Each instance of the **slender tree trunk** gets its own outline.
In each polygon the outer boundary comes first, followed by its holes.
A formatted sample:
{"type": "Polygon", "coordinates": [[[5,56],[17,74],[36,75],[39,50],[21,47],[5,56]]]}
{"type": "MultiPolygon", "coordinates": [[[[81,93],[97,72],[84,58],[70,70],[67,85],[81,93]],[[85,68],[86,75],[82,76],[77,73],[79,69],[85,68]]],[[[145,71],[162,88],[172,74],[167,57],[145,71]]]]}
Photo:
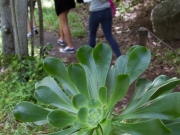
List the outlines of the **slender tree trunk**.
{"type": "Polygon", "coordinates": [[[13,27],[15,43],[15,50],[16,54],[18,54],[19,59],[22,59],[23,56],[28,56],[28,52],[27,35],[27,2],[24,2],[24,0],[10,0],[11,4],[11,10],[13,23],[13,27]]]}
{"type": "Polygon", "coordinates": [[[40,57],[43,57],[44,55],[44,48],[43,50],[44,46],[43,48],[44,44],[44,35],[43,22],[43,16],[42,9],[41,0],[37,0],[38,5],[39,19],[39,24],[40,38],[40,47],[41,45],[40,52],[40,57]]]}
{"type": "MultiPolygon", "coordinates": [[[[30,20],[31,30],[31,34],[33,38],[30,38],[31,40],[30,39],[31,43],[30,41],[31,45],[31,56],[34,56],[34,34],[33,21],[33,16],[34,12],[33,14],[34,11],[31,9],[34,8],[32,3],[34,1],[30,0],[28,1],[31,3],[30,6],[30,20]]],[[[35,10],[36,9],[34,9],[34,10],[35,10]]],[[[35,21],[35,20],[34,19],[34,21],[35,21]]]]}
{"type": "Polygon", "coordinates": [[[12,20],[10,5],[10,0],[0,0],[0,9],[1,19],[2,35],[2,44],[3,58],[6,63],[8,63],[8,59],[6,58],[11,58],[11,56],[15,54],[14,41],[13,35],[12,20]]]}

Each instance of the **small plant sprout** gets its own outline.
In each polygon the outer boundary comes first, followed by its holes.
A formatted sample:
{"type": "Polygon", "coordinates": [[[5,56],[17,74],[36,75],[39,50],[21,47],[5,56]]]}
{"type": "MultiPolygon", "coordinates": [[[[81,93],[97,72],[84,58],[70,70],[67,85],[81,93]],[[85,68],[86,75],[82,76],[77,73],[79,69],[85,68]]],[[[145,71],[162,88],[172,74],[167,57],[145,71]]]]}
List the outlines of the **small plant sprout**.
{"type": "Polygon", "coordinates": [[[164,75],[159,76],[153,81],[144,78],[140,78],[141,74],[148,68],[151,57],[150,51],[145,47],[137,45],[132,46],[127,52],[126,55],[123,55],[118,58],[113,66],[111,66],[112,54],[111,48],[106,44],[100,42],[94,49],[89,46],[83,46],[78,49],[76,54],[79,62],[77,63],[72,63],[66,67],[61,59],[49,57],[45,59],[43,66],[45,71],[51,75],[36,83],[34,97],[41,103],[49,105],[49,108],[44,108],[37,104],[30,103],[25,101],[16,105],[13,111],[15,118],[23,122],[32,122],[39,125],[50,123],[52,126],[60,128],[59,132],[49,133],[49,135],[123,135],[127,134],[134,135],[178,135],[180,132],[180,107],[180,92],[173,93],[173,89],[180,83],[180,79],[175,77],[168,79],[168,77],[164,75]],[[113,113],[115,104],[122,99],[127,94],[129,87],[135,80],[135,91],[127,106],[121,110],[117,115],[113,113]]]}

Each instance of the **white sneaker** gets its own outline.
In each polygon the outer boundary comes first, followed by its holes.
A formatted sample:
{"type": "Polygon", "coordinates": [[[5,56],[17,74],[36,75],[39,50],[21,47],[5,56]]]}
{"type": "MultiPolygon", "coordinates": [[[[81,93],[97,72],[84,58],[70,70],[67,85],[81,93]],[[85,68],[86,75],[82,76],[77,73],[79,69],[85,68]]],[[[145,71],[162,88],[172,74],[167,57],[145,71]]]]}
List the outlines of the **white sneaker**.
{"type": "Polygon", "coordinates": [[[60,49],[60,52],[65,53],[74,53],[75,51],[75,49],[73,47],[72,49],[67,46],[68,47],[63,48],[65,49],[60,49]]]}

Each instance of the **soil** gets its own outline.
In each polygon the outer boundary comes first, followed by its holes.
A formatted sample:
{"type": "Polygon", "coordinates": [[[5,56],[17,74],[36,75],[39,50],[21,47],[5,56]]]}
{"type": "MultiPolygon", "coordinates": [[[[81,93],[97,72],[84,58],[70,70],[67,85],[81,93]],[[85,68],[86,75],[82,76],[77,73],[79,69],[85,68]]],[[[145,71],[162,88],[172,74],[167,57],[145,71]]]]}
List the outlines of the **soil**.
{"type": "MultiPolygon", "coordinates": [[[[116,14],[117,16],[113,18],[113,34],[119,45],[122,54],[125,54],[128,49],[132,46],[138,44],[139,44],[138,30],[141,26],[145,28],[149,31],[148,38],[146,43],[146,47],[152,52],[153,52],[157,53],[157,57],[153,57],[150,65],[148,69],[144,72],[142,76],[152,81],[157,77],[160,75],[166,75],[170,78],[175,76],[178,77],[179,75],[175,72],[174,67],[163,62],[166,58],[162,59],[157,64],[157,58],[164,55],[164,49],[167,50],[171,50],[171,48],[175,49],[178,48],[179,41],[174,42],[166,44],[164,44],[160,43],[158,39],[150,33],[153,33],[152,26],[150,19],[150,14],[153,7],[147,7],[149,3],[142,3],[133,7],[134,9],[133,11],[125,14],[120,14],[117,12],[116,14]]],[[[53,47],[51,51],[50,52],[50,56],[55,57],[62,58],[65,64],[69,64],[73,62],[78,62],[76,57],[76,53],[70,54],[59,53],[59,49],[64,47],[57,44],[57,40],[59,37],[59,33],[46,30],[44,33],[45,44],[51,44],[53,47]]],[[[128,102],[134,91],[134,88],[135,84],[133,83],[130,87],[130,88],[127,94],[121,101],[116,104],[115,110],[118,110],[126,106],[128,102]]],[[[76,50],[80,47],[88,44],[88,34],[87,37],[81,38],[83,37],[77,37],[72,39],[73,42],[76,50]]],[[[84,4],[82,8],[84,14],[86,14],[87,15],[82,18],[81,18],[85,28],[88,32],[88,14],[89,16],[88,9],[89,4],[84,4]]],[[[107,43],[106,39],[104,37],[101,27],[100,27],[97,33],[97,43],[102,42],[107,43]]],[[[83,12],[77,8],[72,10],[72,12],[77,12],[75,13],[79,14],[83,12]]],[[[180,87],[179,86],[174,90],[175,92],[180,91],[180,87]]],[[[39,38],[37,34],[35,41],[37,44],[39,38]]],[[[114,53],[113,55],[113,62],[116,59],[114,53]]],[[[125,0],[126,3],[130,2],[127,0],[125,0]]]]}

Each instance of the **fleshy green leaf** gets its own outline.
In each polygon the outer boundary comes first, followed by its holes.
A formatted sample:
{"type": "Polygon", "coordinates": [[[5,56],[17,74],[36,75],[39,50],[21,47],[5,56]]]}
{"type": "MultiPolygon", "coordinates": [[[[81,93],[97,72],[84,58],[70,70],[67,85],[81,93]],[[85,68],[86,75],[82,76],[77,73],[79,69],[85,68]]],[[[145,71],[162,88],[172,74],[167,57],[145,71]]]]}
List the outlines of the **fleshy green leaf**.
{"type": "Polygon", "coordinates": [[[94,127],[90,125],[86,122],[83,122],[79,120],[76,120],[74,123],[74,128],[78,129],[81,128],[92,128],[94,127]]]}
{"type": "Polygon", "coordinates": [[[89,92],[91,96],[91,98],[96,98],[97,100],[98,96],[97,81],[97,72],[93,56],[92,51],[93,53],[93,48],[89,47],[91,46],[85,45],[78,49],[76,54],[78,59],[80,63],[83,67],[85,70],[88,83],[88,86],[89,92]]]}
{"type": "Polygon", "coordinates": [[[33,104],[29,102],[25,102],[27,101],[20,103],[17,105],[15,107],[13,111],[14,117],[19,120],[25,122],[39,122],[37,121],[47,120],[47,116],[49,113],[49,111],[45,109],[33,104]]]}
{"type": "Polygon", "coordinates": [[[115,71],[117,75],[122,74],[126,73],[125,72],[125,70],[127,66],[128,57],[126,55],[122,55],[119,57],[118,58],[115,63],[115,71]]]}
{"type": "Polygon", "coordinates": [[[158,119],[171,120],[175,119],[179,117],[180,117],[180,108],[179,110],[180,102],[180,93],[176,93],[178,92],[170,94],[169,94],[157,99],[158,100],[153,101],[152,103],[150,102],[145,105],[141,108],[137,110],[127,114],[123,115],[119,115],[118,117],[114,118],[115,119],[121,120],[126,119],[146,118],[158,119]]]}
{"type": "Polygon", "coordinates": [[[78,89],[79,93],[83,94],[84,95],[88,98],[90,97],[87,84],[86,75],[84,68],[79,64],[74,64],[76,63],[72,64],[68,67],[68,73],[69,77],[77,89],[78,89]]]}
{"type": "Polygon", "coordinates": [[[33,122],[35,125],[43,125],[48,123],[48,122],[47,118],[46,120],[44,120],[33,122]]]}
{"type": "Polygon", "coordinates": [[[93,133],[94,129],[89,128],[91,129],[87,128],[86,129],[82,129],[80,130],[78,135],[93,135],[93,133]]]}
{"type": "Polygon", "coordinates": [[[41,86],[37,88],[34,95],[35,95],[35,98],[39,101],[43,103],[52,105],[58,107],[60,109],[62,109],[73,113],[77,113],[77,111],[74,107],[63,100],[53,91],[48,87],[44,86],[41,86]]]}
{"type": "Polygon", "coordinates": [[[103,132],[100,126],[98,125],[96,129],[95,128],[96,135],[103,135],[103,132]]]}
{"type": "Polygon", "coordinates": [[[70,104],[72,104],[71,101],[62,90],[58,85],[55,80],[51,77],[45,77],[44,79],[39,82],[38,81],[35,85],[35,89],[36,88],[40,86],[46,86],[50,88],[52,90],[60,97],[66,102],[70,104]]]}
{"type": "Polygon", "coordinates": [[[106,79],[108,71],[109,71],[109,69],[112,57],[112,52],[110,46],[106,44],[103,43],[99,43],[101,44],[96,45],[93,51],[93,55],[96,66],[96,68],[94,67],[97,71],[97,77],[98,77],[97,79],[98,83],[96,84],[98,89],[102,86],[106,85],[105,84],[106,79]]]}
{"type": "Polygon", "coordinates": [[[81,121],[86,122],[88,118],[88,109],[84,107],[80,108],[80,110],[78,112],[78,116],[81,121]]]}
{"type": "Polygon", "coordinates": [[[161,75],[157,77],[152,83],[151,87],[150,88],[156,87],[160,85],[169,79],[168,78],[166,75],[161,75]]]}
{"type": "Polygon", "coordinates": [[[107,97],[108,99],[107,94],[107,88],[105,87],[100,87],[98,95],[99,96],[99,100],[101,103],[102,107],[104,107],[107,103],[107,97]]]}
{"type": "Polygon", "coordinates": [[[115,88],[110,99],[109,99],[108,103],[105,107],[106,111],[107,110],[113,107],[119,100],[125,96],[128,90],[129,86],[129,82],[130,80],[129,75],[123,74],[124,75],[119,75],[117,76],[115,88]]]}
{"type": "Polygon", "coordinates": [[[171,131],[163,125],[163,124],[160,120],[156,119],[151,119],[153,120],[143,121],[145,122],[133,123],[129,123],[131,124],[125,123],[120,123],[116,122],[116,125],[114,122],[113,127],[114,129],[122,131],[126,133],[128,133],[132,135],[171,135],[171,131]]]}
{"type": "Polygon", "coordinates": [[[140,100],[138,99],[141,99],[144,95],[147,90],[148,90],[151,85],[152,82],[150,80],[143,78],[141,78],[137,80],[136,84],[136,88],[134,93],[128,104],[126,108],[121,114],[124,114],[129,112],[133,110],[134,108],[135,110],[134,105],[135,104],[140,100]]]}
{"type": "Polygon", "coordinates": [[[113,92],[115,86],[116,78],[117,74],[115,72],[115,68],[113,65],[109,70],[106,80],[106,84],[104,85],[107,87],[107,91],[108,101],[111,96],[113,92]]]}
{"type": "Polygon", "coordinates": [[[91,125],[96,126],[97,125],[103,120],[104,116],[104,110],[103,110],[99,108],[92,108],[88,110],[88,123],[91,125]]]}
{"type": "Polygon", "coordinates": [[[88,105],[88,101],[87,97],[81,94],[77,94],[79,95],[75,95],[72,100],[73,104],[74,107],[79,110],[81,107],[86,107],[88,105]]]}
{"type": "Polygon", "coordinates": [[[125,74],[130,74],[130,84],[136,80],[147,68],[149,65],[151,57],[151,55],[150,51],[146,48],[141,46],[142,47],[137,47],[133,49],[129,55],[127,63],[127,68],[126,66],[125,74]]]}
{"type": "Polygon", "coordinates": [[[49,73],[60,82],[61,82],[63,87],[67,94],[70,94],[68,95],[73,96],[79,93],[70,80],[67,73],[67,70],[64,64],[60,59],[56,58],[49,57],[45,59],[44,63],[43,67],[44,66],[45,71],[49,73]]]}
{"type": "Polygon", "coordinates": [[[73,125],[74,121],[78,118],[77,117],[76,115],[65,112],[65,111],[56,110],[51,112],[50,112],[48,116],[48,119],[49,123],[56,127],[64,127],[69,125],[73,125]]]}
{"type": "Polygon", "coordinates": [[[98,100],[94,99],[91,99],[88,103],[88,107],[91,108],[101,108],[101,104],[98,100]]]}
{"type": "Polygon", "coordinates": [[[134,50],[135,49],[142,46],[138,45],[132,45],[134,46],[130,47],[126,54],[127,57],[129,57],[129,56],[134,50]]]}
{"type": "Polygon", "coordinates": [[[71,134],[72,135],[95,135],[93,133],[94,129],[85,128],[84,130],[84,128],[76,132],[71,134]]]}
{"type": "Polygon", "coordinates": [[[69,135],[77,130],[78,129],[76,129],[73,127],[66,129],[58,132],[47,134],[48,135],[69,135]]]}
{"type": "MultiPolygon", "coordinates": [[[[164,95],[168,93],[172,93],[174,89],[174,87],[170,89],[170,88],[167,89],[166,87],[166,89],[163,87],[161,88],[151,96],[150,100],[152,100],[160,96],[164,95]]],[[[167,81],[169,80],[168,79],[168,77],[164,75],[162,75],[158,77],[154,80],[152,85],[151,88],[156,87],[162,84],[167,81]]],[[[172,77],[171,79],[169,79],[170,80],[173,79],[172,77]]],[[[175,79],[176,79],[175,77],[174,80],[175,79]]]]}
{"type": "Polygon", "coordinates": [[[169,124],[166,125],[168,129],[169,128],[172,132],[172,135],[179,135],[180,133],[180,122],[175,123],[169,124]]]}
{"type": "Polygon", "coordinates": [[[125,108],[124,112],[120,113],[123,114],[128,113],[132,111],[141,107],[147,103],[147,101],[149,101],[151,96],[157,91],[160,89],[164,89],[166,91],[170,90],[175,87],[180,83],[180,79],[174,78],[172,78],[168,80],[160,85],[159,85],[155,87],[150,88],[152,89],[148,89],[148,91],[141,97],[143,98],[141,98],[134,104],[132,104],[134,105],[130,107],[126,110],[125,108]]]}
{"type": "Polygon", "coordinates": [[[111,131],[112,130],[111,121],[110,119],[104,119],[100,124],[101,127],[103,131],[103,135],[109,135],[109,134],[111,131]]]}

